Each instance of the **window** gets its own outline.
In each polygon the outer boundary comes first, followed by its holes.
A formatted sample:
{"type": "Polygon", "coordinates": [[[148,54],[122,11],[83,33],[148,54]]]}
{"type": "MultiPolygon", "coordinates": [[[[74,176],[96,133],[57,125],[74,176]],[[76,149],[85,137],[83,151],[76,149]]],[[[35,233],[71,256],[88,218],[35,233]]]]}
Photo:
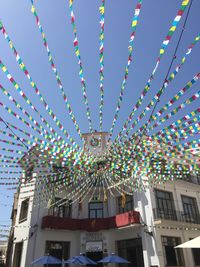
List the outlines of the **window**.
{"type": "Polygon", "coordinates": [[[24,199],[26,200],[22,201],[21,206],[20,214],[19,218],[19,222],[22,222],[26,220],[27,218],[28,213],[29,199],[24,199]]]}
{"type": "Polygon", "coordinates": [[[51,215],[63,218],[69,218],[71,217],[72,209],[72,202],[71,200],[63,199],[62,201],[62,198],[55,198],[55,205],[50,208],[49,211],[49,215],[51,215]]]}
{"type": "Polygon", "coordinates": [[[3,263],[4,265],[4,260],[3,255],[4,257],[3,252],[4,251],[0,251],[0,266],[4,266],[3,263]]]}
{"type": "Polygon", "coordinates": [[[157,205],[157,215],[159,218],[172,220],[176,220],[176,214],[174,206],[173,196],[171,192],[156,190],[155,189],[155,193],[157,205]]]}
{"type": "Polygon", "coordinates": [[[184,213],[183,215],[186,222],[196,223],[200,222],[198,210],[197,205],[196,199],[191,197],[181,195],[182,200],[184,213]]]}
{"type": "Polygon", "coordinates": [[[200,173],[196,174],[197,185],[198,183],[200,186],[200,173]]]}
{"type": "Polygon", "coordinates": [[[87,217],[92,218],[103,218],[103,202],[91,202],[90,204],[89,202],[88,212],[89,210],[89,216],[87,217]]]}
{"type": "MultiPolygon", "coordinates": [[[[69,258],[70,252],[70,242],[51,241],[46,241],[46,247],[45,251],[46,255],[48,254],[61,260],[65,259],[65,260],[69,258]]],[[[56,266],[58,267],[67,266],[67,264],[64,265],[60,264],[55,265],[51,264],[48,264],[48,266],[48,267],[52,267],[56,266]]],[[[47,266],[47,265],[43,265],[46,266],[47,266]]]]}
{"type": "MultiPolygon", "coordinates": [[[[192,248],[192,252],[195,265],[196,266],[200,266],[200,249],[198,248],[192,248]]],[[[192,240],[192,239],[193,238],[189,239],[192,240]]]]}
{"type": "Polygon", "coordinates": [[[129,195],[125,195],[125,197],[124,201],[125,199],[124,203],[125,202],[123,206],[123,198],[122,196],[121,196],[117,198],[117,206],[119,215],[121,213],[122,213],[133,210],[133,196],[129,195]]]}
{"type": "Polygon", "coordinates": [[[182,243],[179,237],[174,237],[162,236],[161,238],[163,250],[164,258],[165,262],[165,266],[184,266],[184,258],[182,249],[179,249],[181,248],[175,249],[174,247],[182,243]]]}
{"type": "Polygon", "coordinates": [[[25,170],[25,174],[26,178],[25,176],[26,180],[31,180],[32,178],[34,168],[35,167],[31,166],[29,168],[25,170]]]}
{"type": "Polygon", "coordinates": [[[136,239],[132,239],[122,240],[116,241],[118,255],[126,259],[132,263],[126,264],[118,264],[119,267],[144,267],[143,253],[142,242],[141,238],[134,238],[136,239]]]}

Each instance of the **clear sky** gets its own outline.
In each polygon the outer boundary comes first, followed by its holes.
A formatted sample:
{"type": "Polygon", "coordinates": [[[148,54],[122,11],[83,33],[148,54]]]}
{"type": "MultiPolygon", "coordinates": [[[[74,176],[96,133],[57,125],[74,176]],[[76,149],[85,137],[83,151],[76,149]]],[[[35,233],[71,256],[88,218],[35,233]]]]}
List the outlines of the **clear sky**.
{"type": "MultiPolygon", "coordinates": [[[[41,36],[36,25],[35,19],[31,11],[31,4],[29,0],[23,0],[17,1],[7,0],[0,2],[0,17],[15,46],[26,65],[33,79],[44,96],[46,101],[71,135],[80,144],[80,140],[67,111],[54,76],[49,64],[46,51],[43,45],[41,36]]],[[[178,0],[143,0],[142,8],[136,33],[133,50],[133,61],[131,65],[122,105],[114,132],[114,137],[118,133],[145,85],[155,65],[161,45],[178,10],[182,1],[178,0]]],[[[67,95],[82,133],[89,131],[88,125],[78,73],[79,69],[74,51],[73,42],[74,37],[70,20],[68,1],[58,0],[36,0],[35,5],[51,51],[67,95]]],[[[136,2],[135,0],[107,0],[105,6],[105,29],[104,58],[105,66],[104,70],[105,78],[104,88],[105,92],[105,105],[103,109],[103,131],[110,131],[116,108],[116,104],[119,94],[127,60],[128,53],[127,49],[131,31],[131,22],[136,2]]],[[[94,129],[99,130],[99,104],[100,100],[99,81],[99,36],[100,28],[99,21],[100,17],[99,12],[100,0],[75,0],[74,7],[79,44],[83,65],[84,74],[86,81],[87,93],[94,129]]],[[[19,68],[11,51],[4,37],[0,33],[0,58],[24,91],[47,120],[54,125],[30,86],[29,82],[19,68]]],[[[161,98],[158,108],[162,106],[169,99],[200,71],[200,48],[198,43],[177,77],[171,84],[161,98]]],[[[187,50],[188,46],[200,32],[200,0],[193,0],[191,11],[172,69],[173,70],[187,50]]],[[[184,15],[161,62],[150,91],[145,98],[145,105],[158,90],[162,84],[183,25],[184,15]]],[[[13,190],[8,190],[8,187],[0,186],[0,224],[9,224],[11,210],[13,190]]],[[[12,85],[8,81],[4,73],[0,69],[0,82],[24,108],[32,114],[30,109],[14,90],[12,85]]],[[[2,118],[20,127],[23,125],[16,121],[0,107],[0,114],[2,118]]],[[[1,101],[16,111],[14,105],[0,92],[1,101]]],[[[185,114],[199,106],[200,102],[198,99],[190,108],[183,111],[181,115],[185,114]]],[[[199,90],[199,82],[183,98],[183,100],[199,90]]],[[[39,121],[38,115],[34,117],[39,121]]],[[[1,129],[5,129],[2,123],[1,129]]]]}

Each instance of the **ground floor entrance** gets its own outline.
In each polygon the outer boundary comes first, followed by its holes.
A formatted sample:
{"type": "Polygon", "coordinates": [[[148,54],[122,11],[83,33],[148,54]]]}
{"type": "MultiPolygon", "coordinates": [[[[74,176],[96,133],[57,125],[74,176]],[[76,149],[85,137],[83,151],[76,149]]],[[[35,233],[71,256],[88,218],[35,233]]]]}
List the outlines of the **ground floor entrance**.
{"type": "Polygon", "coordinates": [[[23,247],[23,242],[19,242],[15,244],[14,258],[13,263],[13,267],[20,267],[21,263],[21,259],[23,247]]]}
{"type": "MultiPolygon", "coordinates": [[[[46,241],[46,250],[45,248],[46,255],[48,254],[57,258],[61,260],[64,260],[69,259],[70,251],[70,244],[69,242],[51,241],[46,241]]],[[[49,264],[48,267],[52,267],[56,266],[58,267],[62,267],[62,264],[52,265],[54,264],[49,264]]],[[[67,266],[67,264],[63,265],[66,266],[67,266]]],[[[44,265],[45,267],[47,266],[45,265],[44,265]]]]}
{"type": "MultiPolygon", "coordinates": [[[[88,257],[96,262],[102,259],[103,257],[103,252],[101,251],[94,251],[92,252],[87,252],[86,255],[88,257]]],[[[102,267],[103,265],[101,264],[97,264],[99,265],[94,265],[97,267],[102,267]]],[[[93,267],[95,266],[93,265],[86,265],[89,267],[93,267]]]]}
{"type": "Polygon", "coordinates": [[[126,259],[132,263],[129,264],[119,264],[119,267],[144,267],[143,252],[142,246],[142,242],[141,238],[136,238],[134,239],[130,239],[117,241],[117,245],[118,255],[126,259]]]}

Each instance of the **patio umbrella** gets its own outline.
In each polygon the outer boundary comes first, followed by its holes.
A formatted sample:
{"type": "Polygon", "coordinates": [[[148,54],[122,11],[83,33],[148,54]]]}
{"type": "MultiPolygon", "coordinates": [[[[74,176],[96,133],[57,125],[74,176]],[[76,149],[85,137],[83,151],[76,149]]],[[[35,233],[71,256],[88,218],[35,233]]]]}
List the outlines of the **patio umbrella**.
{"type": "Polygon", "coordinates": [[[96,265],[97,263],[86,256],[82,255],[78,255],[80,256],[75,256],[70,259],[64,261],[63,263],[76,264],[80,265],[84,265],[91,264],[96,265]]]}
{"type": "Polygon", "coordinates": [[[103,258],[102,260],[98,261],[98,263],[106,263],[104,264],[108,263],[106,264],[111,263],[130,263],[130,262],[123,258],[118,256],[113,253],[112,255],[109,255],[103,258]]]}
{"type": "Polygon", "coordinates": [[[62,264],[62,261],[59,259],[50,255],[46,255],[48,256],[43,256],[35,260],[31,263],[33,265],[46,264],[47,266],[48,267],[48,264],[56,264],[54,265],[58,264],[62,264]]]}
{"type": "Polygon", "coordinates": [[[197,237],[193,239],[183,243],[175,247],[176,248],[200,248],[200,236],[198,237],[197,237]]]}

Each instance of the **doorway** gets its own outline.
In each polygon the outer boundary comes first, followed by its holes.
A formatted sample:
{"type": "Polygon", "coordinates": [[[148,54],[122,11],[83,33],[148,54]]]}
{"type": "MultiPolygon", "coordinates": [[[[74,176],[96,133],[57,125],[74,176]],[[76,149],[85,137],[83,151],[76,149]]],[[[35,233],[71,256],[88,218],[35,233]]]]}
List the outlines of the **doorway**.
{"type": "MultiPolygon", "coordinates": [[[[54,241],[46,241],[46,247],[45,251],[47,255],[48,254],[61,260],[70,258],[69,257],[70,251],[70,242],[54,241]]],[[[50,267],[54,267],[55,265],[51,264],[47,265],[50,267]]],[[[62,264],[57,264],[56,266],[58,267],[62,267],[62,264]]],[[[68,266],[66,263],[64,266],[68,266]]],[[[45,265],[44,265],[45,267],[47,266],[45,265]]]]}
{"type": "Polygon", "coordinates": [[[13,267],[20,267],[21,263],[21,259],[23,246],[23,242],[19,242],[15,244],[15,250],[14,254],[13,267]]]}
{"type": "MultiPolygon", "coordinates": [[[[94,260],[96,262],[102,259],[103,257],[103,252],[101,251],[90,251],[92,252],[88,252],[87,251],[86,256],[92,260],[94,260]]],[[[96,265],[95,265],[97,267],[101,267],[104,265],[100,263],[96,265]]],[[[94,265],[86,265],[89,267],[93,267],[95,266],[94,265]]]]}
{"type": "Polygon", "coordinates": [[[142,242],[141,238],[138,238],[134,239],[130,239],[117,241],[118,255],[130,261],[130,264],[119,264],[119,267],[144,267],[143,255],[142,242]]]}

